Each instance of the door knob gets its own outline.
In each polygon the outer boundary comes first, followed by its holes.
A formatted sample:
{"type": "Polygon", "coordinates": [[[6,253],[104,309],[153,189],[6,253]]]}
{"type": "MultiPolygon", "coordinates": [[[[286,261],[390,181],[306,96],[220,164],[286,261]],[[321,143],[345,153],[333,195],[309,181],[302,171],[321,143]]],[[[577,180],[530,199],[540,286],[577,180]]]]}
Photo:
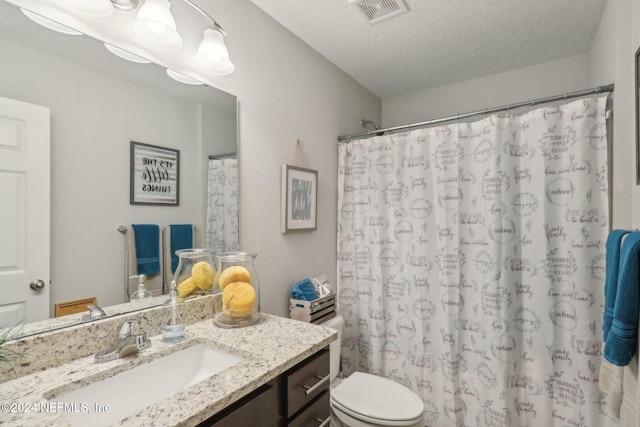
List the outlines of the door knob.
{"type": "Polygon", "coordinates": [[[29,285],[31,289],[37,291],[41,290],[45,287],[45,283],[44,281],[40,279],[35,279],[37,280],[33,280],[29,285]]]}

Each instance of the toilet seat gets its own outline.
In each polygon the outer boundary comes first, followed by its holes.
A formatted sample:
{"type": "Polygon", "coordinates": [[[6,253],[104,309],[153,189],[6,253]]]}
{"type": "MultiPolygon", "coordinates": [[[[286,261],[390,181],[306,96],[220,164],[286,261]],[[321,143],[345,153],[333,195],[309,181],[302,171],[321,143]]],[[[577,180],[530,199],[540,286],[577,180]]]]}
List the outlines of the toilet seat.
{"type": "Polygon", "coordinates": [[[335,409],[343,412],[357,419],[370,423],[391,426],[405,426],[414,424],[423,417],[424,403],[416,394],[402,385],[383,377],[359,372],[355,372],[337,386],[331,390],[330,400],[335,409]]]}

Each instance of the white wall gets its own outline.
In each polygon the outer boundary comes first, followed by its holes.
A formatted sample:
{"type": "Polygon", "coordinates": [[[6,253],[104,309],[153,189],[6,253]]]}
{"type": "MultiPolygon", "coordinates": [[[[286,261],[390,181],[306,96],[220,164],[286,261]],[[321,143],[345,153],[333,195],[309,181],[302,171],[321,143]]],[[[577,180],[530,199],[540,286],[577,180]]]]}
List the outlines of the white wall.
{"type": "Polygon", "coordinates": [[[637,27],[640,21],[633,18],[633,4],[640,5],[639,0],[628,1],[608,0],[590,53],[589,66],[591,84],[599,84],[605,81],[614,83],[613,158],[612,157],[613,179],[609,186],[613,199],[613,213],[612,224],[613,228],[626,228],[637,227],[640,222],[636,215],[640,212],[637,207],[635,185],[636,179],[634,111],[635,111],[633,57],[637,43],[632,43],[632,26],[637,27]]]}
{"type": "Polygon", "coordinates": [[[288,317],[289,288],[296,282],[305,278],[326,274],[334,285],[336,276],[337,180],[337,135],[359,131],[361,117],[380,121],[380,100],[246,0],[211,0],[200,5],[215,18],[229,35],[226,41],[235,69],[234,74],[214,80],[216,86],[237,96],[239,101],[240,249],[257,253],[256,266],[261,286],[261,311],[288,317]],[[280,234],[280,190],[281,164],[292,162],[294,146],[298,138],[301,142],[307,168],[319,170],[318,231],[280,234]]]}
{"type": "MultiPolygon", "coordinates": [[[[118,224],[147,223],[165,224],[178,223],[194,223],[203,226],[202,208],[203,204],[204,182],[200,177],[206,161],[199,165],[201,141],[201,110],[199,104],[171,97],[124,81],[96,70],[8,41],[0,39],[3,62],[0,72],[0,95],[6,97],[49,107],[51,111],[51,305],[55,303],[95,296],[99,305],[104,306],[124,302],[124,236],[115,230],[118,224]],[[181,158],[181,178],[180,207],[133,206],[129,204],[129,153],[131,140],[179,149],[181,158]]],[[[230,126],[235,131],[235,119],[230,126]]]]}
{"type": "Polygon", "coordinates": [[[537,65],[488,76],[414,93],[382,100],[382,119],[384,127],[394,126],[444,117],[517,103],[590,88],[588,81],[588,56],[584,54],[537,65]]]}

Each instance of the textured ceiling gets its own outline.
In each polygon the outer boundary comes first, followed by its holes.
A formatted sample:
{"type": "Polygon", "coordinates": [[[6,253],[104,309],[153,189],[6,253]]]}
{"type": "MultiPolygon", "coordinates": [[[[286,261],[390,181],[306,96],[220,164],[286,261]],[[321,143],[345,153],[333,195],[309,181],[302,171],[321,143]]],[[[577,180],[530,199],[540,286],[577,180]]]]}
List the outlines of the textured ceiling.
{"type": "Polygon", "coordinates": [[[372,92],[382,99],[541,63],[588,52],[597,30],[607,0],[404,0],[409,12],[373,25],[346,0],[250,0],[258,7],[372,92]]]}

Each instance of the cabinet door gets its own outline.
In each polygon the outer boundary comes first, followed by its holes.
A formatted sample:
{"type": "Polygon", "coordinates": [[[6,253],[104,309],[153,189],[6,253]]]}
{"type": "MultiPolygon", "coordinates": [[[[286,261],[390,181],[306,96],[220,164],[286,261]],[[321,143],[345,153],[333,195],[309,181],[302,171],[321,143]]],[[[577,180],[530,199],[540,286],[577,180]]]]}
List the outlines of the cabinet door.
{"type": "Polygon", "coordinates": [[[275,382],[264,385],[226,410],[199,425],[199,427],[239,427],[243,426],[260,427],[275,427],[279,425],[279,418],[277,412],[278,392],[275,382]]]}
{"type": "Polygon", "coordinates": [[[330,413],[330,397],[329,390],[325,390],[323,394],[314,402],[291,421],[288,423],[288,427],[328,427],[330,423],[329,421],[330,413]]]}

